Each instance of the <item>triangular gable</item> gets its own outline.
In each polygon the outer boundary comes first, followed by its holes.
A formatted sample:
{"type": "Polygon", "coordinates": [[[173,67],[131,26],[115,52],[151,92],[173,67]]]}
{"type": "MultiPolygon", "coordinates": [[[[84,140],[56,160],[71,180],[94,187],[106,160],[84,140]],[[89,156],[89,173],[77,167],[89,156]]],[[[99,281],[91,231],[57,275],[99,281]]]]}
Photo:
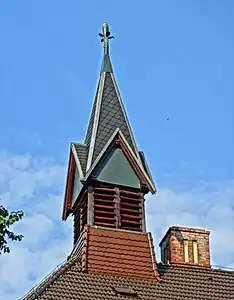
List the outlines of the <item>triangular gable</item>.
{"type": "Polygon", "coordinates": [[[120,148],[124,156],[127,160],[131,167],[134,171],[136,175],[139,179],[141,183],[141,185],[147,187],[150,192],[155,193],[156,190],[154,185],[146,173],[141,163],[134,154],[132,150],[120,129],[118,127],[112,136],[103,148],[99,155],[96,159],[89,171],[87,173],[84,179],[85,181],[92,175],[96,176],[95,175],[95,173],[104,159],[106,159],[107,156],[110,150],[117,146],[120,148]]]}
{"type": "Polygon", "coordinates": [[[64,206],[63,207],[62,220],[66,220],[70,213],[72,208],[74,197],[77,197],[82,187],[81,181],[84,177],[80,161],[75,148],[73,144],[71,144],[70,152],[69,156],[69,160],[67,176],[65,192],[64,206]],[[74,190],[75,187],[75,192],[74,190]]]}
{"type": "Polygon", "coordinates": [[[94,174],[98,181],[119,185],[132,187],[135,188],[140,188],[140,181],[128,160],[123,153],[122,149],[113,147],[106,155],[102,162],[99,165],[95,171],[94,174]]]}

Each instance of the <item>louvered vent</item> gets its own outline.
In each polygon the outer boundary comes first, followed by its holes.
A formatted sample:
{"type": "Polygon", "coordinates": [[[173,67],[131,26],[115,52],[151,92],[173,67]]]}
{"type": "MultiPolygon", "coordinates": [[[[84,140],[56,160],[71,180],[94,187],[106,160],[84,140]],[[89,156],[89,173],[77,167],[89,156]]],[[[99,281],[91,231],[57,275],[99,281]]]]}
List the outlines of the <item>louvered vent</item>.
{"type": "Polygon", "coordinates": [[[83,231],[84,227],[87,223],[87,191],[86,191],[83,196],[77,204],[77,205],[74,210],[74,243],[75,245],[82,231],[83,231]]]}
{"type": "Polygon", "coordinates": [[[115,201],[115,189],[113,188],[99,187],[95,187],[94,190],[94,224],[97,225],[107,227],[111,227],[115,228],[116,226],[115,201]]]}
{"type": "Polygon", "coordinates": [[[142,232],[145,232],[144,215],[144,195],[139,191],[132,189],[126,189],[118,187],[98,185],[96,186],[90,187],[86,190],[74,209],[74,243],[76,244],[83,231],[86,224],[119,229],[142,232]]]}
{"type": "Polygon", "coordinates": [[[141,231],[142,227],[142,197],[141,193],[134,192],[125,190],[120,190],[120,220],[121,218],[120,225],[121,223],[120,228],[123,229],[128,230],[141,231]]]}

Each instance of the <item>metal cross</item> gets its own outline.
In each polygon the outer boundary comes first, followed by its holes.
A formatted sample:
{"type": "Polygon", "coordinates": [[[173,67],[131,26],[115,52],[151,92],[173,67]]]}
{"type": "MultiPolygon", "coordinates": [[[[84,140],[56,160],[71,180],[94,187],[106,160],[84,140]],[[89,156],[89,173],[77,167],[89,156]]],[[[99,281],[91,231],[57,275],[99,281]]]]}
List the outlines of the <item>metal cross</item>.
{"type": "Polygon", "coordinates": [[[99,35],[101,38],[101,42],[105,43],[104,44],[104,55],[109,53],[109,39],[113,39],[114,37],[110,35],[109,27],[107,22],[105,22],[102,27],[102,32],[104,33],[99,33],[99,35]]]}

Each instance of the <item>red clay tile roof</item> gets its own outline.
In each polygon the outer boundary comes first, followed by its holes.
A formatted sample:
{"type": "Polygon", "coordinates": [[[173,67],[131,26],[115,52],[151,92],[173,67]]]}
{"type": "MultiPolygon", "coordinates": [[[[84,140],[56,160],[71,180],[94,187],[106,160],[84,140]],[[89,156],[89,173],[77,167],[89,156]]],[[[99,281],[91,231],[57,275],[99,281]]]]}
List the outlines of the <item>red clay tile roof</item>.
{"type": "Polygon", "coordinates": [[[47,300],[101,300],[141,299],[142,300],[175,300],[234,300],[234,271],[228,271],[191,267],[157,265],[163,281],[140,280],[123,278],[110,276],[85,274],[81,272],[81,267],[80,260],[76,257],[71,259],[50,277],[46,280],[37,288],[27,296],[24,297],[25,300],[32,300],[36,299],[47,300]],[[128,288],[137,293],[137,297],[118,294],[115,290],[116,286],[118,288],[128,288]]]}
{"type": "Polygon", "coordinates": [[[87,226],[85,235],[86,237],[84,241],[85,245],[82,256],[82,270],[92,274],[96,274],[116,276],[149,280],[157,280],[157,276],[158,276],[151,235],[146,233],[129,232],[125,232],[118,230],[112,230],[108,229],[91,227],[87,226]]]}

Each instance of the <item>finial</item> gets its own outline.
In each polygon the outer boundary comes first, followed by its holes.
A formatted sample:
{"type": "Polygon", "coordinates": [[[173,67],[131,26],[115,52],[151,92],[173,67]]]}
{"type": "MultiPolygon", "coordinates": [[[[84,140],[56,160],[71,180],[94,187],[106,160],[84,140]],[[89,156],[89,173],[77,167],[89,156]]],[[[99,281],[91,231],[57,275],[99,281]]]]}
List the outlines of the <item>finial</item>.
{"type": "Polygon", "coordinates": [[[107,22],[104,22],[103,26],[102,27],[102,32],[104,33],[99,33],[99,35],[101,38],[101,42],[105,43],[104,44],[104,55],[108,54],[109,50],[109,39],[113,39],[114,37],[110,35],[109,27],[107,22]]]}

